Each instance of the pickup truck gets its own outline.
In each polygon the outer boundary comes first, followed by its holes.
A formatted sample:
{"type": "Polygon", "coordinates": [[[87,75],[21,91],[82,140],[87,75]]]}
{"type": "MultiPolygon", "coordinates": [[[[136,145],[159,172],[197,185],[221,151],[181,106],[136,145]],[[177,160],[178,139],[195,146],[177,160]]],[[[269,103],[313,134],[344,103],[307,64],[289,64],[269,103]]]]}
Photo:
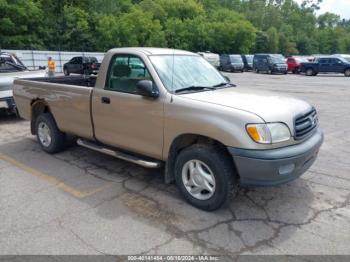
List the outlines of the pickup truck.
{"type": "Polygon", "coordinates": [[[300,71],[306,75],[307,76],[315,76],[320,73],[339,73],[343,74],[347,77],[350,77],[350,62],[345,59],[342,57],[328,56],[330,57],[318,57],[315,62],[311,62],[301,63],[301,66],[300,71]]]}
{"type": "Polygon", "coordinates": [[[13,98],[12,89],[14,79],[25,78],[41,77],[45,77],[47,71],[43,70],[29,70],[18,58],[18,57],[13,54],[6,53],[1,51],[0,56],[0,110],[9,113],[15,113],[16,109],[16,106],[13,98]]]}
{"type": "Polygon", "coordinates": [[[205,210],[214,210],[222,206],[237,189],[239,185],[272,186],[292,181],[304,173],[314,162],[323,140],[323,133],[319,127],[316,109],[308,103],[291,97],[283,97],[273,93],[239,89],[198,54],[179,50],[155,48],[119,48],[108,51],[104,58],[98,76],[68,76],[15,81],[14,94],[20,116],[30,121],[32,135],[37,135],[37,139],[44,152],[53,153],[64,150],[67,137],[76,136],[78,145],[110,155],[149,168],[159,168],[164,166],[166,184],[175,181],[185,199],[195,207],[205,210]]]}

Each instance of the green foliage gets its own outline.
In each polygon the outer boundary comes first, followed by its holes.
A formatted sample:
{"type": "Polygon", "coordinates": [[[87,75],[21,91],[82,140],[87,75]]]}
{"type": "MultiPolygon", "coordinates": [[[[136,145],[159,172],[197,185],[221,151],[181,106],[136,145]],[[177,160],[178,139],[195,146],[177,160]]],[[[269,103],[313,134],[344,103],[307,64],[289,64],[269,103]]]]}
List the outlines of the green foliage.
{"type": "Polygon", "coordinates": [[[44,30],[42,20],[43,14],[40,3],[36,3],[32,1],[22,0],[14,0],[10,1],[4,0],[0,0],[0,47],[5,47],[12,46],[18,48],[40,48],[44,45],[41,36],[44,30]]]}
{"type": "Polygon", "coordinates": [[[0,48],[26,48],[63,50],[105,51],[113,47],[138,46],[170,47],[196,51],[204,51],[208,50],[220,53],[244,53],[265,52],[289,54],[340,53],[350,53],[350,21],[341,19],[336,14],[328,13],[316,17],[315,12],[319,6],[320,0],[304,0],[300,6],[293,0],[59,0],[0,0],[0,48]]]}

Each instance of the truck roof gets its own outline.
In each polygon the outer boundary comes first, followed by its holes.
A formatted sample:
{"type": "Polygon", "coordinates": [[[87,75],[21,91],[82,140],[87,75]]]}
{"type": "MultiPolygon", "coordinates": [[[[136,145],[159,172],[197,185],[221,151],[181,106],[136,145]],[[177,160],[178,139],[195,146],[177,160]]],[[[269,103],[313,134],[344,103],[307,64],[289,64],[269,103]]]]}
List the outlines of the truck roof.
{"type": "Polygon", "coordinates": [[[174,55],[172,54],[179,55],[198,55],[189,51],[181,50],[166,48],[160,48],[142,47],[127,47],[123,48],[115,48],[108,51],[109,52],[138,52],[143,53],[146,55],[174,55]]]}

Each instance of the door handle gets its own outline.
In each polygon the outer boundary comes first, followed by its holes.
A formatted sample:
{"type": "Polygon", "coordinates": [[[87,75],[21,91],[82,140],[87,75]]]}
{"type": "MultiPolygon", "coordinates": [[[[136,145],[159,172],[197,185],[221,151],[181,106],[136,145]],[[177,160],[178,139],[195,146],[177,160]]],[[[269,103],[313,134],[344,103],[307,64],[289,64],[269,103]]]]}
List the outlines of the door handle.
{"type": "Polygon", "coordinates": [[[101,102],[106,104],[110,104],[110,98],[108,97],[102,97],[101,100],[101,102]]]}

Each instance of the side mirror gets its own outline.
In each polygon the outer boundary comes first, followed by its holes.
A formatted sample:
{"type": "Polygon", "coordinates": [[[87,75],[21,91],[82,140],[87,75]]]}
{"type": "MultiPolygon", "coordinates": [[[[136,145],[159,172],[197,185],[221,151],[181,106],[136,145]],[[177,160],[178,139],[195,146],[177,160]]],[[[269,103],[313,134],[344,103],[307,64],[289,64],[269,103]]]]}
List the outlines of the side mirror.
{"type": "Polygon", "coordinates": [[[159,97],[159,91],[157,87],[153,85],[153,82],[149,80],[139,80],[141,81],[137,82],[136,87],[139,94],[146,97],[150,97],[155,98],[159,97]]]}

